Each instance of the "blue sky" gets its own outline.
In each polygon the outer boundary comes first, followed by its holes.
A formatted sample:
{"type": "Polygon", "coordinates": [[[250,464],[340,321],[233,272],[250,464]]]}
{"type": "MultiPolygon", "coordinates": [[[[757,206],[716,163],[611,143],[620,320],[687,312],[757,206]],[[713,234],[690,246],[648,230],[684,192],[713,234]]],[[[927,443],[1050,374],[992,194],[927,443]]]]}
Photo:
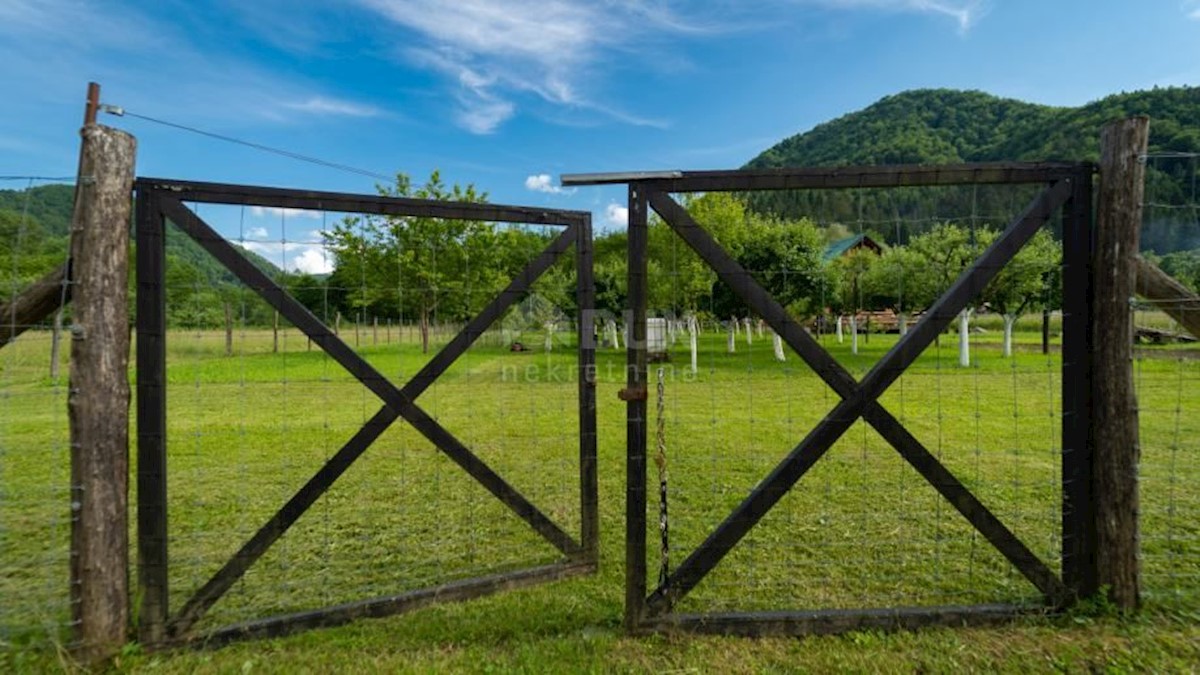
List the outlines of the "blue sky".
{"type": "MultiPolygon", "coordinates": [[[[104,102],[141,114],[389,175],[401,170],[419,181],[438,168],[448,182],[473,183],[498,202],[593,210],[598,229],[623,226],[623,192],[615,188],[559,189],[559,174],[617,170],[736,168],[776,141],[905,89],[928,87],[976,89],[1045,104],[1078,105],[1117,91],[1200,83],[1200,0],[779,0],[690,2],[682,0],[458,0],[159,0],[155,2],[0,0],[0,83],[6,94],[0,110],[0,175],[70,175],[75,163],[86,82],[101,82],[104,102]]],[[[128,117],[103,116],[101,122],[129,130],[138,138],[140,175],[373,193],[374,179],[290,160],[128,117]]],[[[280,238],[281,219],[294,216],[311,241],[320,220],[259,210],[243,216],[264,239],[280,238]]],[[[316,251],[297,243],[286,263],[316,270],[325,264],[316,251]]]]}

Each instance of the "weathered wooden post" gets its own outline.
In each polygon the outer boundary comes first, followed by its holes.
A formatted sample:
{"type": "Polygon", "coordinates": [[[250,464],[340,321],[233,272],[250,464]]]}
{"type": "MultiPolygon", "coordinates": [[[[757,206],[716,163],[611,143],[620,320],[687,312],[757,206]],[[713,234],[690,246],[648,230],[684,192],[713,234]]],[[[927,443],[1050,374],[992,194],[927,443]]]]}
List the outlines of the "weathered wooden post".
{"type": "Polygon", "coordinates": [[[272,331],[273,329],[272,353],[278,353],[279,341],[279,323],[280,315],[278,311],[274,311],[273,316],[272,331]]]}
{"type": "Polygon", "coordinates": [[[1109,124],[1102,131],[1096,238],[1093,263],[1094,335],[1092,410],[1094,450],[1094,487],[1098,584],[1107,588],[1111,599],[1120,609],[1135,609],[1140,602],[1138,547],[1139,500],[1137,475],[1139,456],[1138,416],[1132,369],[1133,323],[1129,304],[1134,295],[1144,190],[1144,157],[1148,146],[1149,118],[1135,117],[1109,124]]]}
{"type": "Polygon", "coordinates": [[[60,362],[61,340],[63,325],[63,315],[64,311],[61,307],[55,312],[52,331],[50,363],[50,378],[56,382],[60,374],[60,362]]]}
{"type": "Polygon", "coordinates": [[[129,467],[128,441],[130,393],[128,377],[129,327],[127,291],[130,216],[136,142],[132,136],[94,123],[94,107],[98,100],[98,87],[89,88],[89,114],[82,130],[81,162],[72,225],[70,278],[74,308],[70,332],[72,337],[68,407],[71,449],[71,499],[72,515],[71,598],[78,646],[77,655],[84,663],[93,663],[113,655],[125,643],[129,620],[127,499],[129,467]]]}
{"type": "Polygon", "coordinates": [[[227,357],[233,355],[233,329],[234,325],[232,304],[227,301],[224,304],[224,328],[225,334],[224,349],[224,353],[227,357]]]}

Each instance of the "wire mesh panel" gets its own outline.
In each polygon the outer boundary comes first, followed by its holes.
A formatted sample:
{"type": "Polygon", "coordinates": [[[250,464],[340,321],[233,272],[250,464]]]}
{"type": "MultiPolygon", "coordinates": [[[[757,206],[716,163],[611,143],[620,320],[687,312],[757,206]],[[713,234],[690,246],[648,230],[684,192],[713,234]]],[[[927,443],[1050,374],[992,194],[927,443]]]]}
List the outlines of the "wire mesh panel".
{"type": "MultiPolygon", "coordinates": [[[[140,476],[149,483],[165,461],[166,482],[139,504],[142,586],[160,623],[156,640],[222,639],[341,622],[591,571],[596,557],[595,428],[592,370],[589,214],[538,211],[459,201],[307,193],[141,180],[143,246],[151,248],[153,232],[164,231],[162,316],[138,317],[143,346],[163,350],[165,369],[157,373],[152,353],[138,366],[149,387],[141,392],[140,476]],[[162,378],[165,392],[150,388],[162,378]]],[[[156,275],[144,260],[139,290],[145,295],[156,275]]]]}
{"type": "Polygon", "coordinates": [[[69,341],[63,328],[70,325],[69,292],[62,270],[67,259],[74,186],[57,179],[18,177],[0,182],[0,361],[0,664],[5,653],[29,645],[61,645],[70,640],[72,613],[69,582],[71,507],[70,445],[67,413],[69,341]],[[50,317],[23,318],[19,306],[45,285],[50,317]]]}
{"type": "Polygon", "coordinates": [[[1196,343],[1200,314],[1200,303],[1196,295],[1200,274],[1200,156],[1193,153],[1158,153],[1147,156],[1142,238],[1143,265],[1138,270],[1138,299],[1133,305],[1135,340],[1135,380],[1137,393],[1140,442],[1140,536],[1143,591],[1149,602],[1195,608],[1200,600],[1200,498],[1193,486],[1200,474],[1200,343],[1196,343]]]}
{"type": "MultiPolygon", "coordinates": [[[[630,184],[630,381],[622,396],[629,401],[629,562],[627,624],[634,629],[681,627],[730,632],[789,633],[981,620],[1059,605],[1086,584],[1078,557],[1077,492],[1087,482],[1081,462],[1086,431],[1072,384],[1086,352],[1085,286],[1079,285],[1087,244],[1064,257],[1063,239],[1086,242],[1090,166],[986,165],[962,167],[700,172],[646,178],[630,184]],[[656,354],[650,341],[656,321],[664,321],[675,344],[656,354]],[[1077,275],[1064,294],[1063,273],[1077,275]]],[[[601,176],[563,182],[606,182],[601,176]]]]}

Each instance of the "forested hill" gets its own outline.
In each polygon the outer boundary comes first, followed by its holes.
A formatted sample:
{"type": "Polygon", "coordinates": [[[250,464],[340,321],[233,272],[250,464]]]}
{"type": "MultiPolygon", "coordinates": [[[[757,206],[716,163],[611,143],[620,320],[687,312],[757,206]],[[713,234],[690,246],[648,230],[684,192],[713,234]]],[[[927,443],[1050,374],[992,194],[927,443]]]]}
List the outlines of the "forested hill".
{"type": "Polygon", "coordinates": [[[1051,107],[996,97],[982,92],[941,89],[909,91],[886,97],[862,110],[851,113],[784,140],[748,162],[748,168],[850,164],[931,164],[984,161],[1025,160],[1095,160],[1098,156],[1099,128],[1109,120],[1138,114],[1151,116],[1151,151],[1200,152],[1200,87],[1176,87],[1113,95],[1078,108],[1051,107]]]}
{"type": "MultiPolygon", "coordinates": [[[[1106,122],[1131,115],[1148,115],[1151,119],[1150,153],[1200,153],[1200,87],[1172,87],[1113,95],[1077,108],[1045,106],[993,96],[982,92],[941,89],[909,91],[886,97],[864,109],[841,117],[784,140],[755,157],[746,167],[761,168],[796,166],[896,164],[935,164],[986,161],[1098,160],[1099,131],[1106,122]]],[[[993,211],[1002,197],[994,191],[973,195],[969,204],[963,194],[921,198],[909,191],[883,199],[876,196],[850,203],[849,198],[821,197],[819,202],[795,192],[753,195],[750,199],[752,209],[791,218],[808,215],[823,220],[882,222],[890,220],[969,216],[974,212],[993,211]]],[[[1181,203],[1193,198],[1196,161],[1159,161],[1149,166],[1155,201],[1181,203]]],[[[1164,252],[1200,245],[1200,233],[1194,228],[1165,227],[1147,233],[1146,247],[1164,252]]],[[[879,228],[882,236],[894,238],[888,228],[879,228]]]]}
{"type": "MultiPolygon", "coordinates": [[[[67,258],[67,243],[74,203],[74,186],[66,184],[48,184],[22,190],[0,189],[0,301],[4,301],[36,279],[62,264],[67,258]]],[[[195,286],[208,289],[232,287],[236,282],[234,275],[174,227],[169,227],[167,233],[168,270],[177,284],[183,278],[195,286]]],[[[277,280],[282,273],[274,264],[252,251],[244,250],[244,254],[261,269],[277,280]]]]}

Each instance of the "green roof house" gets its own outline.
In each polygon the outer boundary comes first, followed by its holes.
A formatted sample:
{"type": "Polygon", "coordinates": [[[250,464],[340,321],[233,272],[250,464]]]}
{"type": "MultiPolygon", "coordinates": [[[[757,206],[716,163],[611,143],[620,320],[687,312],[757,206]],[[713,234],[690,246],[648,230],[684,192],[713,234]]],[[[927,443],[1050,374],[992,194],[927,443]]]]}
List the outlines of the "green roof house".
{"type": "Polygon", "coordinates": [[[863,234],[859,234],[832,243],[827,246],[823,255],[823,261],[827,264],[853,251],[865,248],[870,250],[877,255],[882,254],[882,247],[876,242],[868,236],[863,234]]]}

